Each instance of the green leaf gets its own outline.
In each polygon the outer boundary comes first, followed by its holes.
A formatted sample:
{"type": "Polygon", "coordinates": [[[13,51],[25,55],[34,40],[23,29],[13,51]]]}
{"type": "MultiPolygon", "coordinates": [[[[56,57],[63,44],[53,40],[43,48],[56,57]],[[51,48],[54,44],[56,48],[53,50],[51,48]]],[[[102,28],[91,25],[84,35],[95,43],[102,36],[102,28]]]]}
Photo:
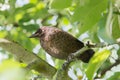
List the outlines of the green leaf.
{"type": "Polygon", "coordinates": [[[0,69],[0,75],[1,73],[0,78],[2,80],[2,79],[5,80],[25,80],[25,75],[26,77],[25,73],[26,74],[25,70],[23,70],[21,64],[19,62],[15,61],[14,61],[11,59],[6,59],[2,61],[1,60],[0,69]]]}
{"type": "Polygon", "coordinates": [[[63,9],[68,7],[72,4],[72,0],[53,0],[51,4],[51,8],[58,9],[63,9]]]}
{"type": "Polygon", "coordinates": [[[96,52],[95,54],[91,59],[86,70],[86,74],[89,80],[93,80],[94,76],[94,75],[96,72],[105,61],[109,56],[110,55],[110,51],[108,50],[104,50],[100,52],[96,52]]]}
{"type": "Polygon", "coordinates": [[[30,0],[30,3],[33,3],[35,4],[39,1],[37,0],[30,0]]]}
{"type": "Polygon", "coordinates": [[[100,20],[102,12],[106,10],[107,6],[107,4],[108,0],[101,0],[103,1],[99,0],[90,0],[89,3],[85,4],[87,5],[81,6],[82,5],[77,6],[73,15],[71,18],[72,22],[80,21],[82,25],[81,29],[80,30],[81,34],[82,33],[90,29],[100,20]]]}
{"type": "Polygon", "coordinates": [[[0,38],[2,38],[6,37],[7,33],[6,31],[0,30],[0,38]]]}
{"type": "Polygon", "coordinates": [[[5,71],[7,69],[13,69],[17,67],[18,68],[20,68],[20,63],[17,62],[12,60],[6,60],[1,63],[3,64],[0,64],[0,72],[5,71]]]}
{"type": "Polygon", "coordinates": [[[113,43],[114,41],[112,38],[107,35],[106,28],[105,29],[106,21],[106,16],[105,16],[99,21],[98,25],[99,29],[98,30],[98,36],[104,40],[105,41],[109,43],[113,43]]]}
{"type": "Polygon", "coordinates": [[[34,18],[32,19],[44,18],[49,15],[48,12],[49,11],[45,8],[44,8],[40,10],[38,10],[34,13],[32,17],[34,18]]]}
{"type": "Polygon", "coordinates": [[[24,16],[18,21],[23,24],[25,22],[27,22],[31,20],[32,19],[30,15],[26,13],[27,14],[22,15],[24,16]]]}
{"type": "Polygon", "coordinates": [[[120,27],[119,23],[118,19],[119,21],[118,17],[120,16],[116,15],[115,14],[114,19],[112,29],[112,37],[115,39],[120,38],[120,27]]]}
{"type": "MultiPolygon", "coordinates": [[[[92,41],[97,43],[100,42],[99,38],[97,34],[97,32],[94,32],[92,35],[92,41]]],[[[91,36],[90,35],[90,37],[91,37],[91,36]]]]}
{"type": "Polygon", "coordinates": [[[5,11],[0,11],[0,15],[2,15],[6,17],[6,19],[9,15],[9,13],[6,9],[5,11]]]}
{"type": "Polygon", "coordinates": [[[108,80],[120,80],[120,72],[116,72],[114,75],[107,79],[108,80]]]}
{"type": "Polygon", "coordinates": [[[120,56],[120,47],[119,50],[117,52],[118,56],[120,56]]]}
{"type": "Polygon", "coordinates": [[[15,14],[17,14],[17,13],[25,11],[25,13],[27,9],[29,9],[33,7],[35,7],[35,5],[31,3],[30,3],[28,4],[27,4],[21,7],[15,9],[15,14]]]}
{"type": "Polygon", "coordinates": [[[35,5],[31,3],[27,4],[20,8],[24,10],[34,7],[35,5]]]}
{"type": "Polygon", "coordinates": [[[89,31],[89,36],[92,41],[92,42],[99,43],[100,42],[99,37],[97,33],[98,29],[98,26],[97,25],[95,26],[90,30],[89,31]]]}
{"type": "MultiPolygon", "coordinates": [[[[12,29],[9,33],[8,31],[8,35],[6,37],[12,40],[15,40],[13,41],[20,43],[18,44],[22,44],[20,45],[24,47],[24,48],[29,50],[32,51],[36,44],[34,44],[36,42],[32,42],[28,37],[32,34],[28,34],[28,33],[27,29],[26,31],[23,30],[26,30],[22,27],[24,26],[20,27],[19,27],[15,29],[12,29]],[[32,45],[29,43],[33,43],[32,45]]],[[[31,28],[29,25],[28,28],[31,28]]]]}
{"type": "Polygon", "coordinates": [[[1,2],[2,4],[6,1],[4,0],[0,0],[0,4],[1,2]]]}
{"type": "Polygon", "coordinates": [[[11,0],[9,1],[10,7],[9,11],[12,12],[14,11],[15,7],[16,0],[11,0]]]}
{"type": "Polygon", "coordinates": [[[38,29],[39,27],[39,25],[37,24],[30,24],[26,25],[24,27],[24,25],[20,27],[24,29],[25,29],[30,32],[32,32],[38,29]]]}

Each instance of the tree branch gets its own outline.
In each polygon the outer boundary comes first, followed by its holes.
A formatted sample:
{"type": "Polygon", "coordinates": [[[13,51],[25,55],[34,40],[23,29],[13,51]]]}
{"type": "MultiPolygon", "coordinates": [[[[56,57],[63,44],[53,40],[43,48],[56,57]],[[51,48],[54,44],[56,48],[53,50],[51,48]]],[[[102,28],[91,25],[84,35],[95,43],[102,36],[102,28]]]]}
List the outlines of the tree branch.
{"type": "Polygon", "coordinates": [[[31,52],[30,52],[22,47],[22,46],[15,42],[7,40],[8,39],[0,39],[0,48],[1,46],[4,50],[8,51],[13,54],[18,61],[22,62],[27,64],[27,67],[25,69],[29,71],[29,70],[33,69],[37,71],[41,74],[46,77],[50,80],[54,78],[54,80],[70,80],[72,79],[68,76],[67,71],[63,70],[61,70],[61,69],[57,71],[56,68],[55,68],[50,65],[45,61],[43,60],[35,54],[31,52]]]}
{"type": "Polygon", "coordinates": [[[12,53],[16,58],[18,60],[22,62],[27,64],[28,65],[27,68],[29,70],[33,69],[37,71],[43,75],[44,76],[50,79],[52,79],[52,78],[55,74],[57,70],[46,62],[39,57],[33,53],[28,51],[18,44],[18,43],[6,40],[7,39],[0,39],[0,47],[4,48],[3,49],[8,51],[12,53]]]}

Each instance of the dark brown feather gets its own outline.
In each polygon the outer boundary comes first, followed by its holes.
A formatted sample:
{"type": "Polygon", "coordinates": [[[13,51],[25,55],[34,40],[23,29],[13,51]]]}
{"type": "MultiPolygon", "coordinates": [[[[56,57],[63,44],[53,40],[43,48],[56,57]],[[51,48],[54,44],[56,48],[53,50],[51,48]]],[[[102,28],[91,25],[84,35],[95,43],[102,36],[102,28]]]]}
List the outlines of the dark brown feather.
{"type": "MultiPolygon", "coordinates": [[[[52,56],[60,59],[67,59],[68,55],[75,52],[85,46],[84,45],[81,41],[80,41],[71,35],[64,31],[54,27],[42,27],[39,29],[43,31],[38,35],[38,36],[40,40],[41,45],[46,52],[52,56]]],[[[92,49],[90,49],[86,51],[78,57],[80,59],[84,62],[88,62],[91,57],[93,56],[94,52],[92,49]]]]}

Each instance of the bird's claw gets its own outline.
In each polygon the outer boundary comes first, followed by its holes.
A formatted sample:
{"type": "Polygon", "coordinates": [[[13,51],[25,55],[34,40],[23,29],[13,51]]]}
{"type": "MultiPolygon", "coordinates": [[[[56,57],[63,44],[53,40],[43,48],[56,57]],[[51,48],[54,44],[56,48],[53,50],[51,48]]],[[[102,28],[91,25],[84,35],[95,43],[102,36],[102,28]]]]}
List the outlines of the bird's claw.
{"type": "Polygon", "coordinates": [[[62,69],[64,70],[68,69],[70,63],[74,61],[75,59],[75,58],[74,54],[70,54],[68,57],[66,62],[62,65],[62,69]]]}
{"type": "Polygon", "coordinates": [[[62,66],[63,71],[64,70],[68,69],[69,64],[70,63],[66,61],[62,66]]]}
{"type": "Polygon", "coordinates": [[[70,62],[74,61],[75,57],[73,53],[72,53],[68,56],[67,61],[70,62]]]}

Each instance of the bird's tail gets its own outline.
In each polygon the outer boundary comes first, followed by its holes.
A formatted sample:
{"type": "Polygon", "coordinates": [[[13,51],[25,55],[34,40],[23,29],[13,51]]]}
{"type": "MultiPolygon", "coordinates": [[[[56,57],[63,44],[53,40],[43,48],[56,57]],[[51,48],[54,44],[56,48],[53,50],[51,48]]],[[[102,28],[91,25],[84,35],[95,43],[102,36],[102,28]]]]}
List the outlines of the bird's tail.
{"type": "Polygon", "coordinates": [[[91,58],[94,54],[95,53],[94,50],[90,49],[86,50],[84,53],[80,54],[80,56],[78,58],[83,61],[83,62],[88,63],[91,58]]]}

